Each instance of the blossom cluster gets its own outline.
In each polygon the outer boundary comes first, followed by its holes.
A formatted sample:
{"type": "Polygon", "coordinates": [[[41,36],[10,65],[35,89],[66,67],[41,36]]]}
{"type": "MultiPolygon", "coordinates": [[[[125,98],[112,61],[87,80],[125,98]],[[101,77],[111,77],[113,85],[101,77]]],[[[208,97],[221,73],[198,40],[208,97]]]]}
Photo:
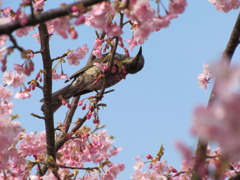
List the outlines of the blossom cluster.
{"type": "Polygon", "coordinates": [[[132,39],[127,40],[127,42],[130,46],[130,50],[131,49],[137,45],[142,44],[147,40],[150,34],[155,31],[159,31],[160,29],[168,27],[169,24],[172,19],[177,18],[178,14],[179,14],[183,13],[187,5],[187,4],[186,0],[174,0],[170,1],[169,7],[169,11],[164,15],[160,16],[160,14],[155,11],[150,5],[149,1],[147,0],[140,1],[130,0],[130,1],[129,5],[131,6],[123,11],[126,16],[130,19],[132,23],[133,35],[132,39]]]}
{"type": "MultiPolygon", "coordinates": [[[[187,150],[189,152],[184,154],[184,159],[182,162],[180,171],[169,165],[168,161],[161,161],[160,158],[153,158],[150,154],[146,155],[147,162],[142,161],[139,156],[135,159],[136,161],[134,168],[134,172],[131,176],[131,179],[136,180],[143,180],[158,179],[165,180],[169,179],[174,180],[189,180],[193,177],[191,177],[193,169],[193,165],[195,158],[192,154],[191,150],[184,147],[185,151],[187,150]],[[148,167],[145,166],[149,163],[148,167]]],[[[222,153],[220,147],[213,151],[209,146],[207,149],[207,158],[205,164],[202,165],[198,172],[203,179],[215,179],[213,171],[218,172],[219,174],[219,179],[230,178],[236,176],[239,171],[240,173],[240,166],[238,162],[229,162],[229,166],[232,167],[224,169],[220,164],[222,163],[222,153]]]]}
{"type": "Polygon", "coordinates": [[[239,141],[240,135],[240,125],[239,118],[240,114],[239,110],[240,106],[240,93],[239,89],[240,75],[240,66],[235,65],[235,66],[228,67],[228,64],[223,62],[223,63],[212,65],[209,66],[209,72],[216,80],[214,91],[214,102],[210,104],[207,108],[200,106],[197,107],[194,112],[194,125],[192,130],[194,134],[196,134],[207,140],[213,141],[218,143],[222,149],[224,156],[229,159],[233,161],[240,160],[240,155],[239,151],[240,145],[239,141]]]}
{"type": "Polygon", "coordinates": [[[78,47],[76,50],[76,51],[69,52],[67,55],[68,63],[70,65],[76,65],[76,66],[80,64],[79,60],[80,60],[84,59],[86,55],[89,51],[89,49],[87,45],[85,43],[82,47],[78,47]]]}
{"type": "Polygon", "coordinates": [[[9,116],[0,116],[0,129],[1,127],[0,136],[0,170],[2,170],[6,168],[10,157],[12,154],[11,150],[10,152],[9,150],[12,145],[16,140],[19,134],[22,130],[22,129],[19,122],[13,121],[12,120],[11,116],[7,115],[9,116]]]}
{"type": "MultiPolygon", "coordinates": [[[[93,179],[99,177],[103,179],[115,179],[120,172],[123,171],[125,166],[122,164],[115,164],[109,161],[110,157],[117,155],[121,148],[113,147],[113,140],[107,135],[106,130],[101,131],[97,133],[92,133],[82,130],[78,134],[75,138],[69,136],[70,139],[66,142],[58,152],[57,161],[58,166],[82,168],[84,169],[84,163],[91,162],[94,164],[102,164],[101,169],[97,166],[95,167],[84,176],[83,179],[93,179]]],[[[45,132],[42,132],[37,135],[33,133],[28,134],[24,132],[20,133],[19,139],[22,139],[16,146],[11,147],[11,151],[8,151],[8,149],[16,138],[22,129],[20,127],[18,123],[14,123],[9,120],[11,119],[4,119],[4,123],[0,117],[0,124],[4,129],[4,134],[0,137],[3,143],[0,147],[1,151],[0,155],[1,159],[0,168],[0,178],[5,177],[19,177],[17,178],[29,177],[32,179],[39,179],[39,176],[35,175],[30,175],[33,167],[37,162],[41,164],[45,160],[46,154],[46,137],[45,132]],[[27,161],[27,157],[32,157],[35,161],[27,161]],[[11,123],[14,125],[8,125],[11,123]]],[[[71,169],[61,168],[58,172],[60,177],[63,179],[67,177],[70,179],[72,173],[71,169]]],[[[50,179],[48,178],[56,179],[55,175],[49,170],[42,178],[50,179]]]]}
{"type": "Polygon", "coordinates": [[[209,0],[209,2],[213,3],[214,7],[215,6],[218,11],[224,11],[226,13],[230,11],[230,10],[237,9],[240,7],[240,1],[238,0],[209,0]]]}

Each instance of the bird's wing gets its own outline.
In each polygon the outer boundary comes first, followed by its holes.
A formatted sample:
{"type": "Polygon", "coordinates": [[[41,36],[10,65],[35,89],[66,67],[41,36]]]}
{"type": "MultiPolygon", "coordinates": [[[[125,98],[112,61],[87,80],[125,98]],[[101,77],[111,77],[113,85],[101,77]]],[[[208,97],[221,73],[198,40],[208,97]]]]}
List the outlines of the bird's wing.
{"type": "Polygon", "coordinates": [[[96,59],[92,61],[88,64],[79,70],[69,77],[69,79],[64,82],[67,82],[74,78],[74,79],[80,74],[88,69],[93,66],[94,63],[99,63],[104,61],[105,59],[106,61],[106,54],[102,56],[104,57],[100,59],[96,59]]]}

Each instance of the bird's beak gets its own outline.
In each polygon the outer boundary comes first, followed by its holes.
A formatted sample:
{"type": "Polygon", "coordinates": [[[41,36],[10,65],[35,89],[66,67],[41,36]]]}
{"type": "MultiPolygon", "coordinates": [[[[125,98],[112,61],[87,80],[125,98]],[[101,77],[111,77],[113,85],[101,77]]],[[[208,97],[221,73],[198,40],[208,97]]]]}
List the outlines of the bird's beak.
{"type": "Polygon", "coordinates": [[[142,47],[140,47],[140,48],[137,55],[131,59],[130,66],[129,70],[131,71],[129,73],[133,74],[136,73],[142,69],[144,65],[144,58],[142,54],[142,47]]]}

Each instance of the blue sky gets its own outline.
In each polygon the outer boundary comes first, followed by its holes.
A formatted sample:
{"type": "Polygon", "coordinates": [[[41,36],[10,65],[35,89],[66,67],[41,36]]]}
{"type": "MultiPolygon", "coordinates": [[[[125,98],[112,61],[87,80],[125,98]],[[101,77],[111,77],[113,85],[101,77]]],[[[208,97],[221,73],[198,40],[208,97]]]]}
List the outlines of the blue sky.
{"type": "MultiPolygon", "coordinates": [[[[175,142],[180,140],[193,149],[196,147],[196,138],[190,134],[190,130],[192,123],[192,112],[195,107],[200,104],[207,104],[210,91],[211,85],[207,91],[199,88],[197,84],[197,75],[201,73],[203,63],[215,62],[219,58],[227,43],[238,14],[237,10],[229,12],[228,14],[216,11],[214,6],[206,0],[201,0],[197,1],[189,1],[186,11],[176,19],[172,21],[169,27],[158,32],[153,33],[143,46],[143,54],[145,58],[145,66],[143,70],[137,74],[133,75],[128,75],[126,79],[114,86],[115,92],[105,95],[103,102],[107,104],[107,107],[100,111],[100,121],[105,124],[109,134],[115,137],[115,146],[123,149],[118,156],[111,159],[115,163],[124,163],[126,167],[125,171],[119,175],[117,179],[130,179],[130,175],[133,171],[133,166],[135,162],[133,159],[139,155],[145,160],[145,154],[149,154],[155,155],[162,144],[165,148],[165,154],[162,160],[167,160],[172,167],[179,168],[183,158],[175,146],[175,142]]],[[[14,114],[19,114],[22,126],[29,132],[34,131],[40,131],[44,130],[44,122],[29,115],[32,112],[41,115],[40,109],[41,105],[39,101],[42,97],[40,90],[36,90],[33,98],[26,100],[15,100],[14,114]]],[[[51,55],[53,58],[62,54],[68,49],[75,49],[79,46],[86,44],[91,48],[95,38],[93,29],[84,27],[78,28],[79,36],[78,40],[64,40],[55,34],[51,41],[51,55]]],[[[19,44],[26,48],[31,48],[35,51],[39,49],[39,44],[32,38],[24,38],[19,40],[19,44]]],[[[64,70],[70,75],[77,70],[86,64],[86,59],[77,67],[69,66],[65,65],[64,70]]],[[[63,107],[55,115],[55,122],[62,121],[67,109],[63,107]]],[[[14,53],[9,59],[9,63],[22,63],[18,53],[14,53]]],[[[16,7],[17,1],[11,1],[3,0],[2,7],[12,6],[16,7]]],[[[62,80],[54,83],[54,90],[57,90],[65,85],[62,80]]],[[[36,64],[36,69],[41,66],[41,60],[40,55],[33,59],[36,64]]],[[[51,8],[58,7],[59,0],[57,4],[52,1],[47,1],[51,8]]],[[[240,50],[234,55],[234,62],[240,59],[240,50]]],[[[79,109],[75,118],[83,116],[83,112],[79,109]]],[[[129,52],[133,56],[139,50],[137,46],[133,52],[129,52]]],[[[94,127],[90,121],[87,124],[94,127]]],[[[37,72],[35,71],[32,77],[34,77],[37,72]]]]}

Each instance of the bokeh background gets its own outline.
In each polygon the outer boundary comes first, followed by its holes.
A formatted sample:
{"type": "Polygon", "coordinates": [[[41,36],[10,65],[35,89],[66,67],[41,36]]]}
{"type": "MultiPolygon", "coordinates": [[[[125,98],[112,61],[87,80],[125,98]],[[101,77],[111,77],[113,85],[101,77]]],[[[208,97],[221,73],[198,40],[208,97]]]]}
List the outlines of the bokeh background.
{"type": "MultiPolygon", "coordinates": [[[[134,158],[139,156],[145,161],[147,161],[145,157],[148,154],[155,155],[159,149],[160,145],[164,145],[165,153],[162,160],[167,160],[170,165],[178,169],[181,167],[182,156],[176,147],[174,142],[181,141],[194,151],[198,139],[191,134],[192,118],[192,113],[195,107],[201,104],[206,105],[210,94],[212,84],[209,84],[209,90],[200,89],[197,84],[197,75],[202,72],[202,65],[205,63],[217,62],[226,46],[237,17],[239,12],[237,10],[227,13],[217,12],[214,6],[206,0],[200,0],[198,1],[188,1],[188,5],[186,11],[176,19],[172,21],[169,27],[161,30],[152,34],[147,42],[142,45],[143,49],[143,54],[146,61],[144,69],[136,75],[128,75],[126,79],[109,89],[116,89],[113,93],[105,95],[102,102],[107,104],[107,107],[100,111],[100,119],[102,124],[106,125],[108,134],[114,136],[115,147],[122,147],[122,151],[116,157],[109,159],[116,163],[124,163],[126,166],[125,171],[119,175],[117,179],[130,179],[130,174],[133,173],[134,158]]],[[[40,108],[42,104],[38,101],[43,97],[41,91],[37,88],[33,93],[33,98],[24,100],[13,100],[15,106],[12,114],[18,114],[20,122],[27,132],[31,132],[35,131],[40,132],[44,130],[44,121],[30,116],[31,112],[42,115],[40,108]]],[[[77,28],[79,35],[78,40],[63,39],[58,35],[54,35],[50,41],[51,53],[52,58],[61,55],[69,49],[74,49],[85,44],[92,48],[95,37],[94,29],[85,26],[81,26],[77,28]]],[[[18,39],[18,43],[26,49],[30,48],[34,51],[39,50],[39,45],[33,37],[25,37],[18,39]]],[[[12,70],[12,64],[17,63],[24,63],[17,51],[8,58],[8,70],[12,70]]],[[[79,67],[64,65],[64,72],[70,75],[85,65],[89,54],[81,63],[79,67]]],[[[21,0],[2,0],[2,8],[9,7],[17,8],[21,0]]],[[[55,115],[55,122],[62,122],[67,110],[67,107],[62,107],[55,115]]],[[[40,55],[36,55],[34,61],[36,70],[32,73],[31,77],[34,78],[37,73],[36,69],[42,68],[40,55]]],[[[59,0],[57,1],[46,1],[46,8],[57,8],[60,3],[64,1],[59,0]]],[[[64,80],[54,81],[54,90],[57,90],[64,86],[64,80]]],[[[233,61],[236,63],[240,58],[240,49],[234,55],[233,61]]],[[[80,108],[76,113],[75,119],[84,115],[80,108]]],[[[124,36],[126,40],[131,37],[131,33],[128,29],[124,36]]],[[[133,56],[137,53],[139,46],[129,53],[133,56]]],[[[87,125],[94,128],[92,121],[88,121],[87,125]]],[[[65,1],[66,4],[74,1],[65,1]]],[[[118,48],[120,54],[123,51],[118,48]]],[[[167,0],[164,4],[168,4],[167,0]]]]}

